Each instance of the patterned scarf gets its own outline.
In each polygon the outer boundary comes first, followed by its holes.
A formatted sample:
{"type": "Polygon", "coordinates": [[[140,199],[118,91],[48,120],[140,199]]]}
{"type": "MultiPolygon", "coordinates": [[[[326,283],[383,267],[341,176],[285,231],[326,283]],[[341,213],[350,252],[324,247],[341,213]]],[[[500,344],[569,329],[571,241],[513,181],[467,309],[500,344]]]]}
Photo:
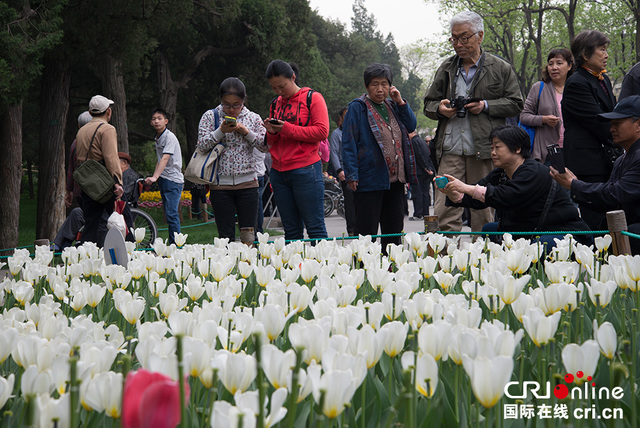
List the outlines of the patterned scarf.
{"type": "Polygon", "coordinates": [[[600,72],[599,73],[592,70],[583,65],[581,67],[585,69],[587,71],[592,75],[596,77],[601,81],[604,80],[604,74],[608,71],[605,69],[600,72]]]}
{"type": "Polygon", "coordinates": [[[398,119],[393,112],[392,108],[386,99],[382,106],[388,111],[389,122],[387,123],[368,97],[364,96],[364,101],[368,111],[367,118],[375,138],[379,145],[388,168],[390,182],[392,183],[397,181],[406,182],[404,159],[402,143],[402,129],[398,119]]]}

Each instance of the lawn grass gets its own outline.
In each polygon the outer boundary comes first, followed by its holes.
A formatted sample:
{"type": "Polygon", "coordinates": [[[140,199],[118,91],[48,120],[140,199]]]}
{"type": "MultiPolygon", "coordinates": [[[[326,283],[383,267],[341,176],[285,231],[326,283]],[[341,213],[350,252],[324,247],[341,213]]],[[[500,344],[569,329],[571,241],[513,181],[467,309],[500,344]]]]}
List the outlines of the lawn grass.
{"type": "MultiPolygon", "coordinates": [[[[205,222],[195,218],[189,219],[188,214],[190,207],[182,207],[183,219],[181,223],[182,229],[182,233],[188,234],[187,243],[193,244],[197,243],[204,244],[213,243],[213,238],[218,236],[217,228],[214,221],[205,222]]],[[[37,199],[31,199],[23,197],[20,204],[19,236],[18,243],[18,247],[25,247],[33,251],[33,244],[35,239],[36,225],[37,199]]],[[[165,240],[168,238],[168,232],[161,208],[150,208],[146,210],[155,220],[159,230],[159,237],[165,240]]],[[[264,230],[272,236],[277,235],[282,235],[280,230],[264,230]]],[[[6,252],[0,252],[0,255],[10,255],[6,252]]],[[[235,233],[239,238],[239,230],[235,233]]]]}

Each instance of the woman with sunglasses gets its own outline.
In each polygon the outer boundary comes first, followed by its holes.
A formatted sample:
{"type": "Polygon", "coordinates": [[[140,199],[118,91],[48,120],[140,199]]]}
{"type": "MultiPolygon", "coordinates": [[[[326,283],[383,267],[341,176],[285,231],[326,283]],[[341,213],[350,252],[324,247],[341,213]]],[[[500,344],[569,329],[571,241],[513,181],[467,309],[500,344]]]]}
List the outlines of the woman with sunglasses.
{"type": "Polygon", "coordinates": [[[242,81],[233,76],[224,80],[220,86],[220,105],[208,111],[202,116],[199,126],[197,149],[209,150],[221,142],[225,147],[219,158],[218,175],[210,187],[210,197],[219,237],[235,241],[236,214],[240,232],[240,241],[250,245],[255,239],[254,227],[256,223],[258,204],[258,182],[253,153],[255,148],[261,151],[268,150],[264,144],[265,129],[262,125],[261,117],[247,108],[244,104],[246,100],[246,90],[242,81]]]}
{"type": "Polygon", "coordinates": [[[306,87],[300,87],[297,67],[282,60],[274,60],[267,66],[266,77],[277,96],[270,105],[270,117],[263,122],[267,132],[267,141],[272,160],[271,179],[275,201],[281,217],[286,240],[302,239],[305,226],[309,238],[326,238],[327,234],[324,219],[324,186],[321,161],[318,151],[320,142],[326,139],[329,133],[329,122],[327,106],[321,94],[306,87]]]}

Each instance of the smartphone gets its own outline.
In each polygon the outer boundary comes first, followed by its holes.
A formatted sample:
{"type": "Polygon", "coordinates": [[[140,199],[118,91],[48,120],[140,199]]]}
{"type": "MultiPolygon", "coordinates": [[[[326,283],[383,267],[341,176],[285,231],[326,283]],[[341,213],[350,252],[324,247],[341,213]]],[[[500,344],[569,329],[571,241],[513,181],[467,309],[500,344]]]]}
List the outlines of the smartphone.
{"type": "Polygon", "coordinates": [[[435,180],[436,187],[440,189],[444,188],[449,181],[447,177],[441,176],[440,177],[436,177],[435,180]]]}
{"type": "Polygon", "coordinates": [[[563,174],[566,172],[564,164],[563,155],[558,145],[557,144],[547,145],[547,155],[546,159],[552,167],[553,166],[559,173],[563,174]]]}
{"type": "Polygon", "coordinates": [[[237,122],[236,118],[229,116],[224,116],[224,121],[232,126],[236,126],[237,122]]]}
{"type": "Polygon", "coordinates": [[[269,119],[269,123],[276,125],[280,125],[282,123],[276,119],[269,119]]]}

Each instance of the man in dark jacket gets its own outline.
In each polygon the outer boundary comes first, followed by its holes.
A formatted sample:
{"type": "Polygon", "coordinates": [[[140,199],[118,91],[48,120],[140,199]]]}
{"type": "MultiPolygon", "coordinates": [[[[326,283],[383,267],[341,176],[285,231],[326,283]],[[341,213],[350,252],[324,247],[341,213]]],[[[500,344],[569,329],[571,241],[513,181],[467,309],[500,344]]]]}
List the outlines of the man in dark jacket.
{"type": "MultiPolygon", "coordinates": [[[[604,121],[611,121],[610,130],[613,138],[613,142],[624,149],[624,155],[617,159],[613,167],[609,180],[603,183],[591,183],[579,180],[568,168],[563,175],[551,167],[551,175],[562,186],[570,190],[572,199],[579,203],[588,205],[594,210],[605,212],[618,209],[624,210],[628,226],[628,230],[633,233],[640,234],[640,96],[634,94],[624,99],[616,105],[612,112],[599,114],[598,119],[604,121]]],[[[632,254],[640,254],[640,239],[630,239],[632,254]]]]}
{"type": "Polygon", "coordinates": [[[418,185],[411,185],[411,193],[413,198],[414,210],[413,217],[410,217],[409,220],[421,220],[424,216],[429,215],[430,197],[430,191],[431,183],[435,169],[431,161],[430,150],[425,140],[415,132],[409,134],[413,148],[416,160],[416,165],[418,185]]]}

